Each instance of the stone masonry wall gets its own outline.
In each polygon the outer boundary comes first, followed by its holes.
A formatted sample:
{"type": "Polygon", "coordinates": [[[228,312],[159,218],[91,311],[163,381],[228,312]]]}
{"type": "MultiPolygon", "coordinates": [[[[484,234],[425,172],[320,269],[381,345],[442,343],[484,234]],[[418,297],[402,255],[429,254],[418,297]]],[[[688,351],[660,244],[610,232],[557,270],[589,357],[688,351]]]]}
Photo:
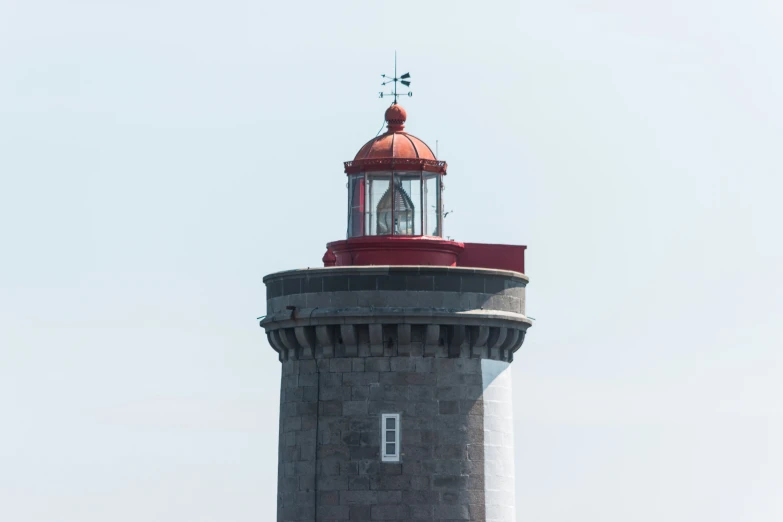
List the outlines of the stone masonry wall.
{"type": "Polygon", "coordinates": [[[484,413],[481,359],[406,357],[355,357],[314,360],[290,360],[282,363],[278,501],[278,521],[359,521],[460,520],[485,521],[484,413]],[[380,458],[380,413],[401,413],[401,463],[383,463],[380,458]]]}

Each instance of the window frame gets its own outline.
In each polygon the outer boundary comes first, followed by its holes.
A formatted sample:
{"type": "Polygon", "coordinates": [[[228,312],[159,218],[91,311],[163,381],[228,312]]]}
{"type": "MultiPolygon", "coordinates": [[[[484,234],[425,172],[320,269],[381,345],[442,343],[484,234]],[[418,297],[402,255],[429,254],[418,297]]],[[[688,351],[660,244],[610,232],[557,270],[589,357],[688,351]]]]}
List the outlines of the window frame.
{"type": "Polygon", "coordinates": [[[367,177],[365,173],[348,175],[348,181],[347,185],[348,191],[348,213],[347,238],[357,237],[361,237],[365,235],[366,219],[366,199],[367,190],[366,185],[367,181],[367,177]],[[352,234],[355,228],[360,230],[358,234],[352,234]],[[357,194],[359,201],[354,201],[357,194]],[[359,185],[358,191],[355,184],[359,185]]]}
{"type": "Polygon", "coordinates": [[[392,205],[389,219],[391,228],[393,231],[394,215],[393,201],[394,180],[393,171],[370,171],[364,173],[365,181],[365,215],[364,236],[373,236],[380,237],[394,234],[378,234],[377,231],[379,216],[377,212],[377,207],[384,194],[388,191],[392,197],[392,205]],[[372,181],[388,181],[388,186],[382,194],[375,194],[376,185],[372,181]]]}
{"type": "Polygon", "coordinates": [[[392,197],[392,231],[394,236],[420,237],[424,235],[423,232],[424,219],[423,214],[423,171],[419,170],[411,171],[398,170],[392,172],[392,184],[393,188],[392,197]],[[410,222],[410,226],[415,233],[410,234],[397,233],[397,229],[400,224],[400,220],[396,213],[397,193],[402,192],[407,199],[411,202],[412,206],[410,210],[412,214],[410,222]],[[411,193],[414,189],[418,189],[418,201],[414,201],[410,194],[403,188],[402,183],[407,181],[411,182],[416,180],[416,184],[411,186],[411,193]],[[417,220],[416,216],[417,211],[419,215],[417,220]],[[418,227],[419,233],[415,232],[418,227]]]}
{"type": "Polygon", "coordinates": [[[443,209],[442,202],[443,180],[441,174],[422,171],[422,205],[423,209],[422,222],[422,235],[432,237],[445,237],[443,233],[443,209]],[[430,234],[432,223],[429,223],[429,206],[434,203],[435,208],[433,215],[435,222],[435,230],[436,234],[430,234]],[[434,179],[434,189],[431,195],[429,189],[427,182],[434,179]]]}
{"type": "Polygon", "coordinates": [[[381,462],[399,462],[401,453],[401,432],[400,413],[384,413],[380,415],[381,443],[381,462]],[[392,430],[387,429],[387,419],[395,419],[395,428],[391,429],[392,430]],[[387,444],[394,444],[395,452],[391,454],[386,452],[387,444]],[[391,442],[387,441],[387,433],[393,431],[395,435],[394,437],[395,441],[391,442]]]}
{"type": "Polygon", "coordinates": [[[374,236],[422,237],[426,236],[444,238],[443,199],[443,173],[420,170],[372,170],[349,175],[348,186],[348,209],[347,238],[374,236]],[[419,229],[419,233],[409,234],[396,234],[396,214],[395,203],[398,190],[397,181],[411,181],[414,177],[418,178],[417,188],[419,192],[418,197],[412,198],[407,194],[413,206],[413,230],[419,229]],[[377,234],[379,216],[377,208],[380,200],[388,190],[391,200],[389,220],[390,224],[389,233],[377,234]],[[360,180],[364,178],[363,211],[354,216],[352,179],[360,180]],[[388,182],[388,187],[373,187],[373,181],[381,181],[388,182]],[[351,235],[354,227],[361,230],[361,234],[351,235]],[[431,192],[427,186],[428,181],[433,181],[434,185],[431,192]],[[429,206],[434,207],[433,216],[429,215],[429,206]],[[354,217],[361,219],[363,223],[354,223],[354,217]],[[433,227],[430,218],[435,220],[435,229],[431,231],[433,227]],[[382,190],[382,194],[376,194],[376,190],[382,190]],[[428,232],[436,232],[433,236],[428,232]]]}

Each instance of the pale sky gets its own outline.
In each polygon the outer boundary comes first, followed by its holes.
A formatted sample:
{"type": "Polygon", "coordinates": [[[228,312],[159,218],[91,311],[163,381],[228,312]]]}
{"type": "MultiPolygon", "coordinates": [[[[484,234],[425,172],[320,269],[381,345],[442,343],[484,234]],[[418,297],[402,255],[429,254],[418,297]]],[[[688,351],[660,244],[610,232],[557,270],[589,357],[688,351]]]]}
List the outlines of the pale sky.
{"type": "Polygon", "coordinates": [[[345,237],[346,193],[342,164],[378,131],[387,102],[377,98],[381,73],[392,73],[394,50],[413,80],[406,130],[428,142],[448,162],[446,234],[457,240],[528,244],[528,314],[536,320],[513,364],[518,520],[542,522],[778,522],[783,519],[783,284],[780,277],[783,176],[783,4],[773,0],[725,1],[351,2],[0,0],[0,471],[0,520],[18,522],[255,522],[275,519],[279,364],[255,318],[265,313],[263,274],[319,264],[326,242],[345,237]]]}

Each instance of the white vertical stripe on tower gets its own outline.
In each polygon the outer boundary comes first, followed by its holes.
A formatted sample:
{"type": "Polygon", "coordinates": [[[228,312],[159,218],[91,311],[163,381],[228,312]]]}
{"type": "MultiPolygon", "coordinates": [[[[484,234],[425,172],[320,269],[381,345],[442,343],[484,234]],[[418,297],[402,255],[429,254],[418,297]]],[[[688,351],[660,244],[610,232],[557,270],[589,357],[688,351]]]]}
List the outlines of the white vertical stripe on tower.
{"type": "Polygon", "coordinates": [[[482,359],[481,363],[483,392],[484,416],[484,469],[486,517],[487,522],[515,522],[514,455],[511,373],[508,362],[482,359]]]}

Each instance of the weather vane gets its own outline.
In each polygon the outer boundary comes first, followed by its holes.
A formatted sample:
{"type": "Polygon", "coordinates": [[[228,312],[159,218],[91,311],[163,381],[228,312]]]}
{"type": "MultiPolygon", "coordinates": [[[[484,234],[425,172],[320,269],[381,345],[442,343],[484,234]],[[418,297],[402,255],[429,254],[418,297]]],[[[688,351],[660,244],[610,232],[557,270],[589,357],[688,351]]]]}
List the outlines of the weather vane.
{"type": "Polygon", "coordinates": [[[411,82],[410,78],[410,74],[406,72],[399,77],[397,77],[397,69],[396,50],[395,52],[395,57],[394,74],[392,78],[382,73],[382,78],[384,78],[382,85],[383,86],[393,83],[393,92],[379,92],[379,98],[389,97],[390,96],[394,97],[394,102],[396,105],[398,97],[406,95],[411,97],[413,92],[409,90],[407,93],[397,93],[397,85],[399,81],[404,87],[409,87],[411,82]]]}

